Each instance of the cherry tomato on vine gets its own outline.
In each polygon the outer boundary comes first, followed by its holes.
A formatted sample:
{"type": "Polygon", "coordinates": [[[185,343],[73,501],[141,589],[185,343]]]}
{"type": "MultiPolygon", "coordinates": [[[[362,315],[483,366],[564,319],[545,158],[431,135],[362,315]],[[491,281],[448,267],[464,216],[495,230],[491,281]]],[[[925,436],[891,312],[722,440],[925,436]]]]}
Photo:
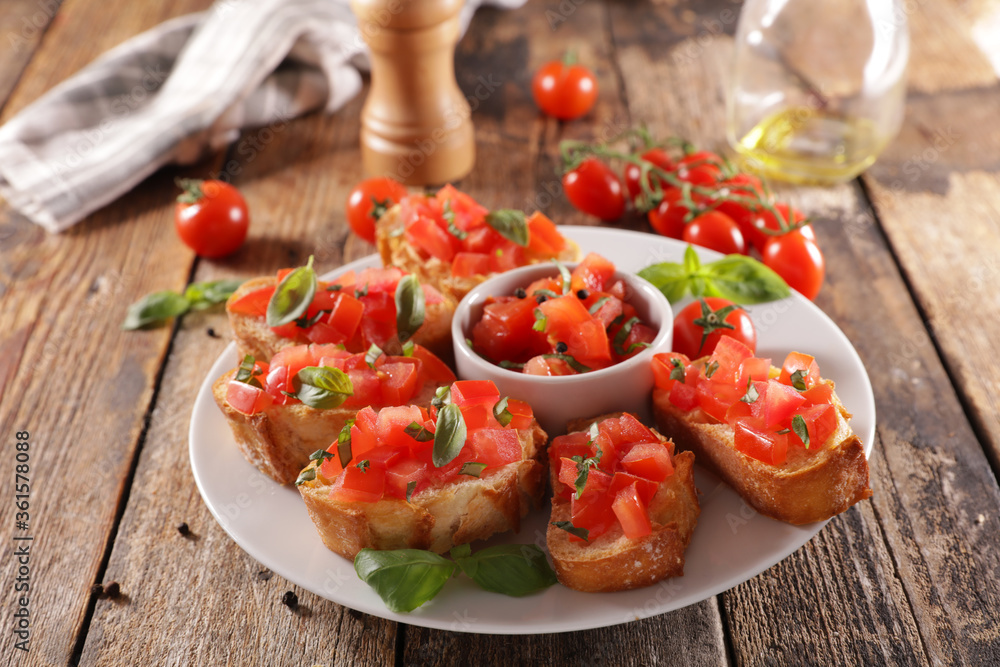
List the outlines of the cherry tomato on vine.
{"type": "Polygon", "coordinates": [[[709,210],[696,216],[685,226],[681,238],[686,242],[705,247],[726,254],[738,253],[745,254],[747,248],[745,240],[736,223],[729,217],[715,210],[709,210]]]}
{"type": "Polygon", "coordinates": [[[547,62],[535,72],[532,82],[532,91],[536,104],[546,115],[562,120],[571,120],[583,116],[594,106],[598,92],[596,77],[591,70],[582,65],[568,63],[564,60],[547,62]]]}
{"type": "Polygon", "coordinates": [[[747,230],[751,225],[753,219],[761,209],[755,201],[771,201],[759,178],[745,173],[738,173],[719,184],[719,195],[716,199],[716,210],[730,217],[739,227],[748,245],[752,245],[747,230]]]}
{"type": "Polygon", "coordinates": [[[178,179],[177,184],[185,191],[177,199],[175,210],[175,229],[180,239],[199,256],[210,258],[219,258],[233,253],[242,245],[246,237],[249,224],[248,208],[244,199],[238,190],[227,182],[215,180],[178,179]]]}
{"type": "Polygon", "coordinates": [[[625,200],[621,183],[615,173],[602,161],[594,157],[589,157],[582,161],[579,166],[565,174],[561,180],[567,197],[574,207],[583,212],[597,217],[605,221],[614,221],[621,217],[625,208],[625,200]]]}
{"type": "Polygon", "coordinates": [[[678,177],[697,186],[707,187],[717,185],[722,177],[722,169],[723,159],[717,154],[710,151],[698,151],[687,155],[679,161],[677,171],[678,177]]]}
{"type": "MultiPolygon", "coordinates": [[[[623,176],[626,189],[630,198],[634,203],[642,192],[641,180],[641,167],[634,163],[628,163],[625,168],[623,176]]],[[[660,148],[654,148],[642,153],[641,159],[667,172],[673,172],[677,166],[667,152],[660,148]]],[[[662,178],[651,172],[649,180],[650,187],[655,189],[655,185],[658,181],[662,190],[671,186],[662,178]]]]}
{"type": "Polygon", "coordinates": [[[729,336],[746,345],[756,353],[757,334],[750,317],[744,309],[730,301],[719,297],[699,298],[681,310],[675,318],[673,328],[673,350],[694,359],[711,354],[722,337],[729,336]]]}
{"type": "Polygon", "coordinates": [[[817,244],[806,236],[800,229],[779,236],[771,237],[762,250],[762,262],[782,277],[788,285],[810,300],[814,299],[821,289],[825,276],[825,260],[817,244]]]}
{"type": "Polygon", "coordinates": [[[354,232],[360,237],[370,243],[375,243],[375,223],[378,217],[388,208],[397,203],[408,194],[405,186],[398,182],[387,177],[378,177],[365,180],[357,184],[351,191],[348,197],[346,208],[347,221],[354,232]]]}
{"type": "MultiPolygon", "coordinates": [[[[781,228],[775,215],[766,209],[760,209],[749,216],[738,221],[745,236],[750,245],[762,252],[768,241],[776,237],[776,235],[765,233],[764,229],[776,231],[781,228]]],[[[788,204],[778,203],[773,206],[784,220],[786,225],[793,224],[803,221],[805,217],[803,213],[796,209],[791,208],[788,204]]],[[[806,238],[815,242],[815,233],[811,225],[805,225],[799,229],[806,238]]]]}
{"type": "Polygon", "coordinates": [[[657,233],[670,238],[681,239],[685,226],[685,219],[690,209],[683,204],[683,193],[678,187],[665,190],[663,198],[656,208],[650,211],[647,215],[650,224],[657,233]]]}

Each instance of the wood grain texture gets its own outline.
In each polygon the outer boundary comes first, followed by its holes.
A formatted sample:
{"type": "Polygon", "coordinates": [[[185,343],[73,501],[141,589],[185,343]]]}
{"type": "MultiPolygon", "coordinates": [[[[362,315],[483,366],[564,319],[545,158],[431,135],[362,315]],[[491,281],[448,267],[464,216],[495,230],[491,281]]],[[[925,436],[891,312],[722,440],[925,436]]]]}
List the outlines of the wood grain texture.
{"type": "MultiPolygon", "coordinates": [[[[396,624],[357,613],[291,585],[277,575],[271,576],[230,539],[202,502],[190,469],[187,438],[192,404],[209,365],[232,339],[225,313],[200,313],[186,316],[171,349],[132,490],[104,580],[117,580],[129,599],[123,602],[98,600],[80,662],[84,664],[153,664],[382,665],[394,661],[396,624]],[[299,611],[293,612],[281,604],[282,595],[290,589],[298,595],[299,611]],[[194,534],[184,538],[175,527],[187,522],[194,534]],[[209,327],[222,338],[209,337],[209,327]]],[[[247,131],[218,164],[244,193],[252,218],[250,239],[241,250],[223,262],[199,262],[194,281],[273,274],[278,268],[303,264],[312,253],[321,272],[371,252],[371,246],[348,239],[343,207],[359,161],[357,124],[344,118],[358,118],[360,98],[334,116],[314,115],[276,127],[247,131]]],[[[258,492],[232,511],[253,511],[254,503],[266,503],[274,484],[254,470],[249,485],[258,492]]]]}
{"type": "Polygon", "coordinates": [[[0,109],[9,96],[17,82],[25,66],[30,60],[50,25],[58,14],[61,0],[8,0],[0,14],[0,109]]]}

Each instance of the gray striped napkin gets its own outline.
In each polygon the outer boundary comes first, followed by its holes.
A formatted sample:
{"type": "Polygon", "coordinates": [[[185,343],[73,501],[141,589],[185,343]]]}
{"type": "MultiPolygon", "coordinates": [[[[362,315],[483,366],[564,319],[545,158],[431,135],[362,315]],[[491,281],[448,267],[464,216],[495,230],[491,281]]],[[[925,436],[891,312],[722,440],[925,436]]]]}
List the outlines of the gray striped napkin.
{"type": "MultiPolygon", "coordinates": [[[[237,139],[240,129],[284,121],[319,108],[332,113],[361,90],[360,68],[367,68],[365,46],[347,0],[219,0],[207,11],[170,20],[117,46],[28,106],[0,128],[0,192],[11,206],[52,233],[64,230],[120,196],[164,164],[194,162],[208,151],[219,149],[237,139]]],[[[467,0],[462,16],[463,34],[476,8],[483,3],[513,9],[526,0],[467,0]]]]}

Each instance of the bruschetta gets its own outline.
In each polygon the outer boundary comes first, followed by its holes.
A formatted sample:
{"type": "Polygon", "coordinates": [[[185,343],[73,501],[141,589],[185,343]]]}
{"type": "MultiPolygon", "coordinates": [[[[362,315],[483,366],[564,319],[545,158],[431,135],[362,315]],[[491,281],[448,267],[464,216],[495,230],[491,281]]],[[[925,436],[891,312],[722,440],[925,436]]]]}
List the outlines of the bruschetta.
{"type": "Polygon", "coordinates": [[[448,184],[434,195],[411,194],[388,210],[376,223],[376,245],[385,266],[395,266],[417,275],[421,282],[431,285],[457,302],[475,286],[493,274],[540,261],[575,261],[579,255],[579,247],[559,232],[555,224],[539,211],[527,217],[520,211],[506,210],[490,211],[448,184]]]}
{"type": "Polygon", "coordinates": [[[423,347],[415,345],[410,356],[350,353],[334,345],[310,344],[282,348],[267,364],[246,356],[240,367],[224,374],[213,384],[213,396],[226,418],[238,446],[246,459],[264,473],[281,484],[292,484],[309,461],[309,455],[319,449],[326,449],[337,437],[345,424],[364,406],[429,405],[439,387],[448,385],[456,379],[449,367],[423,347]]]}
{"type": "Polygon", "coordinates": [[[443,553],[455,546],[519,528],[521,518],[541,501],[545,487],[545,434],[534,419],[529,405],[502,398],[493,383],[482,381],[454,382],[445,397],[439,396],[430,409],[414,406],[363,409],[326,451],[319,451],[298,478],[297,487],[325,546],[350,560],[363,548],[382,549],[418,548],[443,553]]]}
{"type": "Polygon", "coordinates": [[[568,424],[569,434],[555,438],[549,448],[550,474],[553,491],[551,520],[547,532],[547,544],[559,581],[567,587],[586,592],[606,592],[645,587],[663,579],[683,575],[685,553],[700,513],[693,476],[694,455],[689,452],[675,454],[673,443],[638,421],[632,414],[620,413],[568,424]]]}
{"type": "Polygon", "coordinates": [[[869,470],[863,444],[847,422],[850,417],[834,390],[834,382],[822,378],[814,357],[796,352],[788,355],[781,368],[773,367],[770,360],[753,356],[749,348],[731,338],[723,336],[711,356],[692,361],[678,353],[657,354],[653,361],[656,384],[653,395],[653,408],[658,429],[673,439],[679,449],[693,451],[699,463],[717,474],[761,514],[796,525],[825,520],[870,497],[869,470]]]}

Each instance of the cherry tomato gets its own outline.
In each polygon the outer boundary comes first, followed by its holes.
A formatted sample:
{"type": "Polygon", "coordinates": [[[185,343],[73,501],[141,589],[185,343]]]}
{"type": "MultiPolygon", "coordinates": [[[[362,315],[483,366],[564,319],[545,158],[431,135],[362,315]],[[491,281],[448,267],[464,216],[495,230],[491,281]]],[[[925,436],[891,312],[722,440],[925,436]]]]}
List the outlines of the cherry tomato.
{"type": "Polygon", "coordinates": [[[397,203],[408,194],[405,186],[395,180],[385,177],[378,177],[365,180],[356,185],[349,194],[346,207],[346,217],[351,228],[358,236],[370,243],[375,243],[375,223],[378,216],[386,209],[397,203]]]}
{"type": "Polygon", "coordinates": [[[681,159],[677,171],[678,177],[694,185],[706,187],[716,185],[722,177],[722,159],[718,154],[708,151],[699,151],[690,154],[681,159]]]}
{"type": "Polygon", "coordinates": [[[625,200],[621,183],[613,171],[602,161],[593,157],[586,159],[576,168],[563,175],[562,183],[568,199],[577,209],[606,221],[614,221],[622,216],[625,206],[625,200]]]}
{"type": "Polygon", "coordinates": [[[532,91],[536,104],[546,115],[562,120],[571,120],[583,116],[594,106],[598,92],[596,78],[591,70],[582,65],[566,63],[562,61],[552,61],[543,65],[535,74],[532,81],[532,91]]]}
{"type": "Polygon", "coordinates": [[[752,352],[756,350],[757,334],[750,317],[745,310],[728,300],[717,297],[709,297],[694,301],[681,310],[675,318],[673,328],[673,350],[694,359],[711,354],[723,336],[731,337],[749,347],[752,352]]]}
{"type": "Polygon", "coordinates": [[[198,255],[207,258],[219,258],[233,253],[242,245],[246,237],[249,224],[248,208],[242,196],[235,187],[223,181],[182,179],[177,182],[186,191],[178,197],[175,209],[175,229],[181,240],[198,255]]]}
{"type": "Polygon", "coordinates": [[[685,226],[681,237],[684,241],[709,248],[725,254],[737,253],[746,254],[746,243],[736,223],[728,216],[715,210],[710,210],[698,215],[685,226]]]}
{"type": "MultiPolygon", "coordinates": [[[[768,209],[761,209],[754,212],[748,217],[737,220],[749,244],[762,252],[764,247],[775,235],[769,234],[763,231],[764,229],[778,231],[781,227],[776,217],[768,209]]],[[[778,203],[773,206],[784,220],[786,225],[800,222],[806,218],[802,212],[784,203],[778,203]]],[[[815,242],[816,240],[815,233],[811,225],[805,225],[799,229],[805,237],[815,242]]]]}
{"type": "MultiPolygon", "coordinates": [[[[683,204],[683,192],[676,187],[665,190],[663,198],[657,207],[648,213],[647,217],[654,230],[661,235],[671,238],[680,239],[686,226],[685,219],[691,209],[683,204]]],[[[699,202],[700,197],[692,194],[695,203],[699,202]]]]}
{"type": "Polygon", "coordinates": [[[759,178],[745,173],[738,173],[719,184],[719,195],[717,199],[716,210],[730,217],[736,222],[749,246],[753,244],[747,230],[751,227],[753,219],[762,208],[754,200],[771,201],[759,178]],[[728,196],[741,198],[747,201],[738,201],[724,198],[728,196]]]}
{"type": "Polygon", "coordinates": [[[779,236],[773,237],[767,242],[761,254],[763,263],[777,273],[794,289],[810,300],[814,299],[821,289],[825,275],[825,260],[817,244],[806,236],[800,229],[779,236]]]}
{"type": "MultiPolygon", "coordinates": [[[[641,174],[641,166],[634,163],[627,163],[623,174],[626,190],[630,199],[635,202],[642,192],[642,187],[640,182],[641,174]]],[[[660,148],[655,148],[647,151],[641,155],[641,159],[667,172],[673,172],[677,166],[666,151],[660,148]]],[[[651,172],[649,180],[650,187],[654,189],[658,181],[662,190],[666,190],[669,186],[665,180],[651,172]]]]}

